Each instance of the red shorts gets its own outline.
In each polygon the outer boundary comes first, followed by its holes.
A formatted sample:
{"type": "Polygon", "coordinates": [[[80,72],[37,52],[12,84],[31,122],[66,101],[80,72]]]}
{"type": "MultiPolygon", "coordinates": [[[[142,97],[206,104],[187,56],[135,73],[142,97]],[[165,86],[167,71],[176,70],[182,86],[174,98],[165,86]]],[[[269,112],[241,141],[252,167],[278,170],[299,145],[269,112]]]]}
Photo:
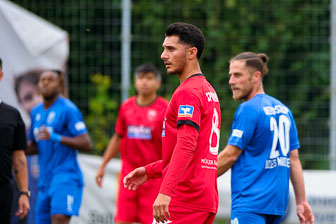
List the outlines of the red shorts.
{"type": "Polygon", "coordinates": [[[158,194],[162,180],[163,179],[153,179],[149,180],[135,191],[132,191],[125,188],[124,187],[122,182],[123,178],[120,178],[119,183],[119,190],[116,203],[116,214],[114,218],[115,222],[136,222],[144,224],[152,224],[153,218],[153,204],[158,194]]]}
{"type": "MultiPolygon", "coordinates": [[[[175,205],[169,207],[170,218],[168,222],[165,223],[169,224],[167,223],[176,224],[184,224],[188,223],[197,224],[213,224],[214,221],[217,213],[213,213],[205,211],[200,211],[192,209],[176,206],[175,205]]],[[[154,219],[152,223],[153,224],[158,224],[154,219]]],[[[162,223],[163,222],[159,223],[162,224],[162,223]]]]}

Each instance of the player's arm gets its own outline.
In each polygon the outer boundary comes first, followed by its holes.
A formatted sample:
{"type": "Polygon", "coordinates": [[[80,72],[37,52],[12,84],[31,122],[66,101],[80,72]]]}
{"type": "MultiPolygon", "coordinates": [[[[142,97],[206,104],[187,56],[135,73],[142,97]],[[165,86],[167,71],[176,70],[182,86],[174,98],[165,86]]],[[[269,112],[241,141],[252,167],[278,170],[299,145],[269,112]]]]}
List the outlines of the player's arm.
{"type": "Polygon", "coordinates": [[[61,140],[60,143],[74,149],[81,151],[90,151],[92,147],[92,144],[89,136],[87,135],[89,134],[81,134],[81,135],[73,137],[61,136],[61,140]]]}
{"type": "Polygon", "coordinates": [[[81,151],[87,151],[91,150],[92,146],[90,138],[86,133],[81,134],[77,136],[71,137],[61,135],[57,133],[48,131],[46,127],[44,125],[40,130],[37,135],[37,139],[40,140],[50,140],[56,142],[58,142],[73,149],[81,151]]]}
{"type": "Polygon", "coordinates": [[[198,130],[194,127],[188,124],[179,125],[177,129],[177,141],[170,162],[167,173],[163,181],[158,195],[153,205],[153,215],[157,222],[162,221],[161,219],[168,220],[170,216],[168,208],[170,203],[172,191],[173,191],[184,175],[190,163],[193,158],[194,153],[196,149],[198,137],[198,130]]]}
{"type": "Polygon", "coordinates": [[[25,150],[25,154],[28,155],[33,155],[38,153],[38,148],[36,142],[30,141],[27,143],[27,149],[25,150]]]}
{"type": "MultiPolygon", "coordinates": [[[[16,150],[14,151],[13,152],[13,168],[16,181],[20,192],[28,192],[28,178],[27,163],[25,155],[25,152],[22,150],[16,150]]],[[[30,208],[29,201],[29,197],[25,194],[20,194],[18,204],[18,210],[15,214],[21,218],[21,219],[25,217],[27,214],[30,208]]]]}
{"type": "Polygon", "coordinates": [[[197,129],[192,126],[188,124],[179,125],[177,129],[177,141],[170,161],[168,170],[166,175],[161,186],[160,193],[167,194],[165,195],[170,195],[185,173],[193,157],[194,153],[196,149],[198,137],[199,133],[197,129]]]}
{"type": "Polygon", "coordinates": [[[120,144],[121,138],[116,132],[112,137],[104,153],[103,159],[97,171],[95,179],[96,179],[96,182],[99,187],[102,187],[102,181],[105,174],[105,168],[107,164],[112,158],[116,156],[116,155],[120,150],[120,144]]]}
{"type": "Polygon", "coordinates": [[[240,155],[242,151],[239,147],[231,145],[227,145],[223,150],[218,156],[217,163],[217,177],[221,176],[223,174],[233,166],[233,165],[240,155]]]}
{"type": "Polygon", "coordinates": [[[304,181],[301,163],[299,159],[299,154],[297,149],[290,151],[290,162],[291,166],[290,171],[290,176],[294,191],[296,200],[297,210],[297,214],[301,223],[309,223],[313,224],[314,222],[314,216],[312,212],[312,210],[306,199],[306,195],[305,190],[304,181]]]}
{"type": "Polygon", "coordinates": [[[139,167],[135,169],[125,176],[123,180],[124,186],[124,187],[129,189],[130,190],[137,190],[139,186],[143,184],[149,179],[153,179],[158,178],[162,176],[163,162],[163,160],[159,160],[155,162],[154,162],[143,167],[139,167]]]}

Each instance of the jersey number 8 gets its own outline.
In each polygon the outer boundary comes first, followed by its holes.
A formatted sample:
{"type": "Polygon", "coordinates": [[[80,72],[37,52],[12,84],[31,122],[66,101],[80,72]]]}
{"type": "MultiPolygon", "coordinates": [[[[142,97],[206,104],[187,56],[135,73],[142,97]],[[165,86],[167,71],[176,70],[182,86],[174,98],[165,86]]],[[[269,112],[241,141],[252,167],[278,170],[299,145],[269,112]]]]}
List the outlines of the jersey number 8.
{"type": "Polygon", "coordinates": [[[220,134],[219,121],[219,116],[217,110],[216,112],[216,108],[214,108],[214,111],[212,121],[212,127],[210,136],[209,141],[209,148],[210,153],[214,155],[218,155],[219,143],[220,134]],[[215,137],[216,141],[214,146],[212,146],[212,141],[214,137],[214,133],[216,135],[215,137]]]}

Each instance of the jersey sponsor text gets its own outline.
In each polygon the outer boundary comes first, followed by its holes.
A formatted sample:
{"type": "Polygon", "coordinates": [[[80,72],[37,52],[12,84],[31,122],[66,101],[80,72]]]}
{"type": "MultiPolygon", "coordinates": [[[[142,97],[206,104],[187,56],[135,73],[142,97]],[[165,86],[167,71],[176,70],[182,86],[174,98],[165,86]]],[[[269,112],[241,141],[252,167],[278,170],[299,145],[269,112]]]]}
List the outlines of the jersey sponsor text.
{"type": "Polygon", "coordinates": [[[277,158],[266,160],[265,167],[265,169],[272,169],[278,166],[290,168],[290,159],[286,157],[277,157],[277,158]]]}
{"type": "Polygon", "coordinates": [[[130,125],[131,126],[128,126],[127,134],[128,138],[133,139],[143,139],[148,140],[152,139],[151,127],[138,126],[134,126],[130,125]]]}
{"type": "Polygon", "coordinates": [[[219,102],[217,94],[214,92],[207,92],[206,94],[208,101],[209,102],[213,101],[214,102],[219,102]]]}
{"type": "Polygon", "coordinates": [[[201,160],[201,168],[212,169],[217,169],[217,160],[215,160],[203,158],[201,160]]]}
{"type": "Polygon", "coordinates": [[[288,108],[282,105],[277,105],[273,107],[271,106],[269,106],[263,107],[263,109],[266,115],[275,115],[280,113],[287,114],[288,114],[289,110],[288,108]]]}

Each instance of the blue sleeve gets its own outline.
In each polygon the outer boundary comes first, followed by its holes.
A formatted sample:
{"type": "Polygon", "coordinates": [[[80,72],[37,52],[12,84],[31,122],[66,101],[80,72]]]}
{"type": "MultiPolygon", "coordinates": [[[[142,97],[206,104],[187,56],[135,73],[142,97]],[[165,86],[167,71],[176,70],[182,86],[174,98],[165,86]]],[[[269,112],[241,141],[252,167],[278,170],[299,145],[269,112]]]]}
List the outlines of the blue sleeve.
{"type": "Polygon", "coordinates": [[[79,111],[77,107],[69,107],[67,111],[67,127],[72,137],[73,136],[78,136],[82,134],[86,134],[87,132],[86,126],[83,119],[81,112],[79,111]]]}
{"type": "Polygon", "coordinates": [[[299,142],[297,129],[292,113],[290,113],[291,124],[290,133],[290,150],[300,149],[298,148],[300,148],[300,144],[299,142]]]}
{"type": "Polygon", "coordinates": [[[249,143],[253,136],[255,130],[258,123],[258,111],[250,106],[245,104],[241,104],[238,108],[234,116],[234,119],[230,136],[228,141],[228,145],[231,145],[239,147],[242,150],[246,149],[245,148],[249,143]]]}

